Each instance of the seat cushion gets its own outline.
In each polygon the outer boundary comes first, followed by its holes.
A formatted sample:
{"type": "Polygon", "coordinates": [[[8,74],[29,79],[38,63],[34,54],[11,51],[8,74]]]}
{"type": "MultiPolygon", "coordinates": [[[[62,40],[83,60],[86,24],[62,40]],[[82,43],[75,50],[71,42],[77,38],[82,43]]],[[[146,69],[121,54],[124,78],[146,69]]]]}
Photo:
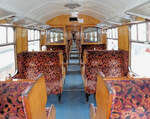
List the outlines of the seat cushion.
{"type": "Polygon", "coordinates": [[[111,118],[109,119],[149,119],[150,115],[150,79],[136,79],[134,80],[116,80],[118,81],[110,80],[106,80],[107,84],[111,87],[113,92],[113,96],[111,112],[111,118]]]}
{"type": "Polygon", "coordinates": [[[51,81],[46,81],[47,94],[49,95],[52,94],[57,94],[55,95],[62,93],[62,88],[61,81],[59,80],[49,80],[51,81]]]}
{"type": "MultiPolygon", "coordinates": [[[[21,95],[24,90],[25,89],[34,82],[26,82],[18,81],[14,81],[12,82],[0,82],[0,115],[2,115],[6,118],[4,119],[25,119],[24,109],[23,108],[22,97],[21,95]]],[[[3,119],[3,117],[1,118],[3,119]]]]}
{"type": "Polygon", "coordinates": [[[96,87],[97,81],[95,80],[87,80],[87,86],[86,84],[85,89],[86,93],[90,94],[94,94],[96,91],[96,87]]]}

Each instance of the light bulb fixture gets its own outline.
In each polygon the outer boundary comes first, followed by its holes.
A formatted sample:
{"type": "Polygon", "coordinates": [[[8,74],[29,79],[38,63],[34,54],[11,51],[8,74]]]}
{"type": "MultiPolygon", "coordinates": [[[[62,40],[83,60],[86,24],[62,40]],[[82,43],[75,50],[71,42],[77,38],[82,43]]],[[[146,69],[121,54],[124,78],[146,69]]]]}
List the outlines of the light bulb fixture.
{"type": "Polygon", "coordinates": [[[81,5],[77,3],[67,3],[69,4],[65,4],[64,7],[66,7],[70,9],[74,9],[80,7],[81,5]]]}
{"type": "Polygon", "coordinates": [[[78,17],[79,12],[76,10],[75,9],[81,6],[81,5],[77,3],[71,3],[73,2],[69,3],[68,3],[63,6],[70,9],[71,18],[72,17],[78,17]]]}
{"type": "Polygon", "coordinates": [[[70,15],[71,13],[71,17],[78,17],[79,12],[74,10],[71,10],[70,15]]]}

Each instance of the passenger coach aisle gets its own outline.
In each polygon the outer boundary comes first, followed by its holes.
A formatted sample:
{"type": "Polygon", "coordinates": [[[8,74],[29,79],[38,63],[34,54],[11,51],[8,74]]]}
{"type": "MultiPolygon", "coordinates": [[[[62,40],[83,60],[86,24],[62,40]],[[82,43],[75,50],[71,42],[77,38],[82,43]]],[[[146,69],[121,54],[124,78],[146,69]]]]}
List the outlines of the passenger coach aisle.
{"type": "Polygon", "coordinates": [[[60,105],[57,99],[57,96],[53,95],[51,95],[48,97],[47,106],[49,106],[52,104],[54,104],[56,108],[56,119],[89,119],[89,104],[92,103],[96,104],[95,103],[93,96],[90,96],[89,102],[87,104],[85,97],[84,88],[82,79],[80,71],[79,58],[79,53],[76,47],[75,41],[74,43],[73,41],[72,49],[70,53],[70,59],[67,73],[64,86],[61,102],[60,105]]]}

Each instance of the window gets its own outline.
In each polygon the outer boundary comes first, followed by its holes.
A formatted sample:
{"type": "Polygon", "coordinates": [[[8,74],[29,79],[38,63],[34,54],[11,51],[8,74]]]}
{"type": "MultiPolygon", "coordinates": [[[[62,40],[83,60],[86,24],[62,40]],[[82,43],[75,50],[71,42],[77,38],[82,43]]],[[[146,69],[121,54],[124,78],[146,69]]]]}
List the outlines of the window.
{"type": "Polygon", "coordinates": [[[52,28],[46,31],[47,37],[47,43],[64,43],[64,28],[60,28],[62,27],[58,28],[52,28]]]}
{"type": "Polygon", "coordinates": [[[132,41],[136,41],[137,39],[137,25],[132,25],[131,28],[131,39],[132,41]]]}
{"type": "Polygon", "coordinates": [[[107,32],[107,50],[118,50],[118,29],[116,28],[111,28],[113,29],[108,29],[107,32]]]}
{"type": "Polygon", "coordinates": [[[131,44],[131,70],[135,73],[142,76],[150,77],[150,39],[149,41],[150,37],[149,38],[150,34],[150,27],[149,23],[139,23],[141,24],[136,24],[131,26],[131,42],[130,40],[131,44]],[[148,30],[148,34],[147,32],[148,30]]]}
{"type": "Polygon", "coordinates": [[[36,30],[28,30],[28,51],[40,51],[40,31],[36,30]]]}
{"type": "Polygon", "coordinates": [[[6,44],[7,43],[6,36],[6,27],[0,27],[0,38],[1,36],[0,44],[6,44]]]}
{"type": "Polygon", "coordinates": [[[0,80],[5,80],[5,77],[9,75],[10,73],[12,76],[15,72],[15,54],[14,49],[15,51],[14,35],[14,29],[11,27],[4,27],[0,26],[0,38],[1,36],[0,45],[0,60],[1,58],[0,65],[0,80]]]}
{"type": "Polygon", "coordinates": [[[99,42],[100,41],[100,37],[99,36],[100,32],[101,32],[99,28],[95,27],[87,27],[83,29],[84,35],[84,42],[99,42]]]}

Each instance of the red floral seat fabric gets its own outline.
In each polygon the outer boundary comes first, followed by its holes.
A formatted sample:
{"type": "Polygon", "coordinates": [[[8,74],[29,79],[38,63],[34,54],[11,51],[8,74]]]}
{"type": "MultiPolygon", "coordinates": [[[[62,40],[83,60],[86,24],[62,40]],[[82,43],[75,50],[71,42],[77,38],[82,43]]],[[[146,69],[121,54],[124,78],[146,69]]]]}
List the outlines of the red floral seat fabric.
{"type": "Polygon", "coordinates": [[[18,69],[18,73],[12,78],[25,79],[35,79],[41,73],[43,73],[46,81],[47,87],[47,93],[50,94],[58,94],[62,93],[62,86],[59,86],[62,79],[62,67],[59,60],[59,52],[23,52],[25,53],[18,54],[17,59],[18,69]],[[51,83],[53,84],[50,84],[51,83]],[[56,89],[58,90],[55,90],[56,89]]]}
{"type": "Polygon", "coordinates": [[[66,51],[67,51],[66,46],[64,45],[48,45],[46,46],[48,51],[61,51],[59,50],[63,51],[64,61],[65,64],[67,61],[67,55],[68,55],[66,51]]]}
{"type": "Polygon", "coordinates": [[[18,81],[13,81],[11,82],[0,82],[0,119],[25,119],[24,109],[23,108],[22,97],[21,95],[24,90],[25,89],[34,82],[25,81],[21,81],[17,82],[18,81]]]}
{"type": "Polygon", "coordinates": [[[111,115],[110,119],[150,119],[150,79],[141,79],[137,80],[138,79],[134,80],[115,80],[117,81],[112,80],[106,81],[110,88],[112,89],[113,93],[113,99],[111,109],[111,115]]]}
{"type": "Polygon", "coordinates": [[[124,51],[108,51],[104,50],[106,51],[89,51],[88,50],[86,59],[87,59],[85,66],[85,74],[84,78],[86,83],[85,88],[86,93],[91,94],[95,93],[96,91],[97,73],[100,72],[106,77],[123,77],[127,75],[128,71],[128,52],[124,51]]]}
{"type": "Polygon", "coordinates": [[[84,50],[89,50],[93,51],[104,50],[106,49],[106,44],[96,44],[92,45],[82,45],[81,50],[81,58],[83,62],[83,58],[84,50]]]}

